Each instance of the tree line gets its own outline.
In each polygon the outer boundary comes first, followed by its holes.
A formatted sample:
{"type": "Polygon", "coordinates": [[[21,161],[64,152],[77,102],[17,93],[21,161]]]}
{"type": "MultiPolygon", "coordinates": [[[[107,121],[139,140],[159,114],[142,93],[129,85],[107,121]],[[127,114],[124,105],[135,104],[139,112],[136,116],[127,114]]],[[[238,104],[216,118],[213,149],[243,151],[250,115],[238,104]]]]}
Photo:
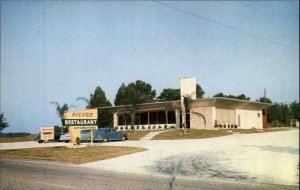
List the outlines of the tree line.
{"type": "MultiPolygon", "coordinates": [[[[257,102],[269,103],[273,105],[269,106],[266,111],[267,113],[267,120],[270,126],[273,127],[286,126],[290,126],[290,123],[292,119],[298,120],[299,122],[299,113],[300,115],[299,108],[299,103],[298,101],[294,101],[291,103],[282,103],[272,102],[272,100],[267,97],[259,97],[261,98],[254,100],[257,102]]],[[[238,95],[239,96],[230,95],[226,95],[221,92],[213,96],[216,97],[221,97],[237,99],[250,101],[251,99],[244,94],[238,95]]]]}
{"type": "MultiPolygon", "coordinates": [[[[299,102],[295,101],[291,102],[293,103],[273,103],[267,110],[267,115],[268,123],[272,126],[276,127],[281,126],[286,126],[295,125],[295,123],[293,124],[290,123],[292,119],[300,121],[299,120],[299,102]]],[[[272,103],[271,101],[268,103],[272,103]]]]}
{"type": "MultiPolygon", "coordinates": [[[[114,104],[115,106],[124,105],[132,105],[128,109],[128,111],[131,115],[132,124],[134,120],[136,105],[144,103],[149,103],[157,101],[163,102],[164,101],[169,101],[180,100],[180,88],[167,88],[163,89],[159,96],[156,96],[156,90],[152,89],[151,85],[141,80],[137,80],[128,84],[122,83],[117,92],[115,97],[114,104]]],[[[270,99],[268,98],[261,97],[254,101],[260,102],[273,103],[268,109],[267,108],[268,123],[272,126],[288,126],[291,119],[297,119],[299,122],[299,102],[295,101],[289,104],[287,103],[274,103],[270,99]]],[[[76,101],[84,101],[86,104],[86,108],[91,108],[112,106],[112,104],[106,97],[105,93],[100,86],[97,86],[94,93],[90,94],[89,98],[83,97],[78,97],[76,101]]],[[[112,117],[112,113],[105,111],[101,111],[97,117],[102,118],[99,122],[99,126],[104,126],[111,125],[113,121],[112,117]]],[[[244,94],[236,95],[226,95],[221,92],[214,95],[213,97],[222,97],[243,100],[249,101],[252,99],[244,94]]],[[[54,102],[50,102],[56,105],[57,111],[60,118],[64,116],[60,114],[67,110],[65,108],[70,108],[66,103],[61,107],[58,103],[54,102]],[[63,112],[59,112],[60,108],[63,108],[63,112]]],[[[203,98],[205,92],[198,83],[196,86],[196,98],[203,98]]]]}
{"type": "MultiPolygon", "coordinates": [[[[180,89],[173,89],[171,88],[163,89],[159,96],[156,97],[156,90],[152,89],[151,85],[141,80],[137,80],[126,85],[122,83],[117,92],[114,102],[114,106],[125,105],[132,105],[127,109],[131,116],[131,123],[133,124],[135,120],[135,111],[138,104],[155,102],[156,101],[167,101],[180,100],[180,89]]],[[[100,86],[97,86],[94,93],[90,94],[89,98],[83,97],[78,97],[75,101],[81,101],[85,102],[87,108],[92,109],[90,108],[105,107],[112,106],[112,104],[106,97],[105,93],[100,86]]],[[[98,113],[98,118],[101,118],[98,123],[99,126],[106,126],[111,125],[113,121],[112,115],[113,114],[107,111],[103,110],[98,113]]],[[[63,113],[69,110],[73,105],[64,104],[63,106],[56,102],[52,102],[49,104],[55,104],[57,113],[60,118],[64,118],[63,113]]],[[[196,94],[197,98],[202,98],[205,93],[202,88],[198,83],[196,86],[196,94]]]]}
{"type": "MultiPolygon", "coordinates": [[[[134,121],[135,111],[136,105],[144,103],[149,103],[157,101],[163,102],[164,101],[169,101],[180,100],[180,88],[167,88],[163,89],[159,96],[156,96],[156,90],[152,89],[151,85],[141,80],[137,80],[126,85],[122,83],[117,92],[114,102],[114,106],[123,105],[131,105],[128,111],[130,112],[131,116],[132,124],[134,121]]],[[[289,126],[291,119],[295,119],[299,121],[299,101],[295,101],[291,103],[281,103],[273,102],[268,98],[261,97],[254,101],[260,102],[273,103],[267,110],[267,114],[268,122],[271,126],[289,126]]],[[[90,94],[89,98],[83,97],[78,97],[75,101],[84,101],[86,104],[86,108],[91,108],[112,106],[112,104],[106,97],[105,93],[100,86],[97,86],[94,93],[90,94]]],[[[112,117],[112,113],[105,111],[100,111],[98,117],[102,119],[99,122],[99,126],[104,126],[111,125],[113,121],[112,117]]],[[[49,103],[56,106],[56,110],[59,118],[63,118],[64,114],[63,113],[71,108],[77,106],[65,104],[61,105],[56,102],[49,103]]],[[[226,95],[221,92],[214,95],[213,97],[221,97],[237,99],[249,101],[252,100],[244,94],[236,95],[226,95]]],[[[0,113],[0,131],[9,126],[7,121],[4,115],[4,113],[0,113]]],[[[205,92],[198,83],[196,86],[196,98],[203,98],[205,92]]]]}

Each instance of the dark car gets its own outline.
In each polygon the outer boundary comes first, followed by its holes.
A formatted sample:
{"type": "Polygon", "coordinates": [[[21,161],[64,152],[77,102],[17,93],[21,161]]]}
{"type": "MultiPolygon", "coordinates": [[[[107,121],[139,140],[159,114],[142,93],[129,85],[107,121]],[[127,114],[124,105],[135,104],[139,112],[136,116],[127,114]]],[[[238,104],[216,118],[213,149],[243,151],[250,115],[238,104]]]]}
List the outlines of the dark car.
{"type": "Polygon", "coordinates": [[[94,135],[94,140],[97,141],[105,141],[103,142],[111,141],[115,141],[120,140],[124,141],[129,139],[128,138],[127,133],[119,132],[115,131],[117,130],[113,128],[101,128],[97,130],[95,130],[94,135]]]}
{"type": "MultiPolygon", "coordinates": [[[[114,128],[108,127],[106,128],[100,128],[96,130],[93,131],[93,141],[105,141],[103,142],[112,141],[116,141],[120,140],[125,141],[123,140],[128,140],[128,138],[127,133],[119,132],[117,132],[114,128]]],[[[82,130],[81,133],[81,141],[85,142],[89,142],[91,139],[91,131],[89,130],[82,130]]]]}

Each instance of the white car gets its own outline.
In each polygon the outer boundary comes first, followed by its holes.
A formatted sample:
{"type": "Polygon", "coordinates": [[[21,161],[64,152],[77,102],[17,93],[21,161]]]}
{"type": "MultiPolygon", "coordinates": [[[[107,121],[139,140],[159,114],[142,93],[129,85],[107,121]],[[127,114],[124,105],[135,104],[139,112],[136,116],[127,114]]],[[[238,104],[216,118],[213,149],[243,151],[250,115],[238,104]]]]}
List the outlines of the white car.
{"type": "Polygon", "coordinates": [[[64,133],[66,134],[61,135],[59,141],[62,142],[63,141],[67,143],[69,142],[71,138],[70,139],[70,134],[68,133],[64,133]]]}

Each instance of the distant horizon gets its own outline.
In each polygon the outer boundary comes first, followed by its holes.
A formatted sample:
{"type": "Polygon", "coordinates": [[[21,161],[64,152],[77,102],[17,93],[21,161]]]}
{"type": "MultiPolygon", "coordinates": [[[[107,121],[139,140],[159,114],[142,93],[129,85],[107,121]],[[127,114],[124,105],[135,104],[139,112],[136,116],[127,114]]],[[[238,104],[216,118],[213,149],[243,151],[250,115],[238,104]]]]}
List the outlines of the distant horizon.
{"type": "Polygon", "coordinates": [[[299,100],[299,1],[132,1],[5,1],[1,2],[1,92],[0,109],[5,115],[10,126],[2,131],[38,131],[40,126],[53,126],[61,123],[56,113],[55,106],[49,103],[54,101],[60,104],[76,104],[78,109],[85,108],[84,101],[75,101],[79,97],[88,97],[99,85],[106,94],[107,99],[113,104],[117,92],[122,83],[126,84],[140,80],[150,84],[158,96],[164,88],[179,88],[179,79],[183,77],[195,77],[205,92],[204,97],[210,97],[221,92],[227,95],[236,95],[244,94],[253,101],[264,96],[264,88],[267,92],[267,97],[275,103],[291,103],[299,100]]]}

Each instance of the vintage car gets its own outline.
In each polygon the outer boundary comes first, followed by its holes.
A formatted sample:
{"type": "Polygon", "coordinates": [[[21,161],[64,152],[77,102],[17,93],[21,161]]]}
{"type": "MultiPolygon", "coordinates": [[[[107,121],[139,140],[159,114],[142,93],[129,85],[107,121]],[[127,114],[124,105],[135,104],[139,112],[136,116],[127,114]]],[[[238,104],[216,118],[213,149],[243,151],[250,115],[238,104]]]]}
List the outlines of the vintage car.
{"type": "MultiPolygon", "coordinates": [[[[81,141],[83,142],[87,142],[91,140],[91,131],[89,130],[81,130],[81,141]]],[[[95,132],[94,130],[94,132],[93,135],[95,132]]]]}
{"type": "Polygon", "coordinates": [[[59,141],[62,142],[66,142],[66,143],[70,142],[70,134],[68,133],[64,133],[66,134],[60,135],[59,141]]]}
{"type": "MultiPolygon", "coordinates": [[[[100,128],[96,130],[93,131],[93,141],[105,141],[103,142],[111,141],[115,141],[120,140],[125,141],[123,140],[128,140],[128,138],[127,133],[119,132],[118,132],[113,128],[110,127],[106,128],[100,128]]],[[[91,133],[90,130],[82,130],[81,133],[81,141],[86,141],[86,142],[90,141],[91,137],[91,133]]]]}

